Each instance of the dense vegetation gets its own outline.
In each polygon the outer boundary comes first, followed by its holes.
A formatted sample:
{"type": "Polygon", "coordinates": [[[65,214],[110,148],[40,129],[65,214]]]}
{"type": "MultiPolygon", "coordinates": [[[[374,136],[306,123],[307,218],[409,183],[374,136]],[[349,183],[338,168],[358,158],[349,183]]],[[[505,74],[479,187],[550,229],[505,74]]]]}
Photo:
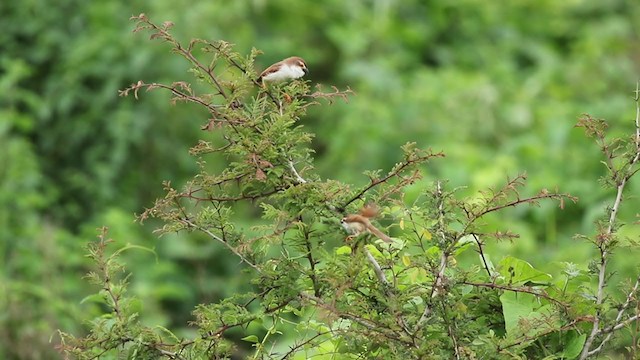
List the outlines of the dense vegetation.
{"type": "MultiPolygon", "coordinates": [[[[596,224],[615,200],[615,190],[598,186],[598,179],[621,164],[602,166],[598,149],[574,125],[583,112],[609,119],[612,138],[629,139],[635,113],[631,91],[637,77],[637,8],[631,1],[551,3],[521,2],[514,4],[464,2],[456,4],[418,2],[310,2],[288,1],[221,4],[201,3],[174,10],[169,2],[152,2],[137,10],[118,3],[92,3],[67,0],[52,7],[43,1],[0,3],[2,115],[0,137],[2,144],[0,251],[3,257],[0,342],[2,357],[35,359],[55,356],[56,328],[76,335],[88,330],[83,322],[109,310],[94,297],[79,301],[99,289],[87,287],[80,277],[93,266],[84,255],[84,244],[95,236],[95,227],[107,225],[116,250],[129,243],[155,248],[156,256],[134,250],[118,254],[131,274],[128,293],[141,300],[127,309],[141,315],[143,324],[169,327],[178,337],[194,338],[195,327],[186,327],[222,299],[258,290],[228,249],[204,234],[169,231],[158,240],[150,231],[164,224],[150,221],[139,227],[133,215],[163,196],[162,179],[181,193],[194,175],[221,173],[234,159],[197,164],[187,151],[197,140],[220,141],[216,133],[199,130],[209,117],[206,110],[192,105],[167,106],[167,97],[155,92],[138,101],[118,98],[117,90],[139,81],[168,83],[189,80],[196,91],[212,91],[205,82],[193,81],[182,58],[169,56],[165,48],[148,44],[144,36],[129,36],[128,14],[142,12],[177,22],[176,36],[187,43],[190,37],[230,40],[244,60],[254,45],[265,52],[256,58],[256,69],[293,53],[305,57],[311,68],[310,84],[323,83],[356,90],[350,101],[299,109],[292,118],[315,138],[298,138],[295,166],[314,182],[324,179],[337,198],[311,197],[310,203],[342,204],[405,159],[431,157],[416,150],[425,147],[447,155],[420,168],[422,177],[393,198],[378,192],[356,199],[382,202],[385,224],[400,239],[410,226],[397,212],[420,201],[423,222],[433,221],[438,195],[478,201],[478,190],[500,189],[509,178],[519,183],[522,171],[529,175],[524,197],[555,194],[555,187],[580,199],[559,210],[553,202],[513,209],[484,219],[483,229],[521,235],[511,242],[486,241],[483,251],[494,264],[525,260],[534,266],[543,283],[570,273],[582,283],[589,268],[597,273],[598,248],[573,237],[577,232],[591,237],[603,229],[596,224]],[[196,304],[205,304],[196,319],[191,314],[196,304]],[[399,147],[410,141],[417,142],[402,153],[399,147]],[[385,169],[378,173],[361,174],[368,169],[385,169]]],[[[304,222],[323,224],[321,231],[331,234],[323,254],[353,271],[361,270],[363,286],[379,293],[367,295],[373,303],[389,296],[364,252],[354,250],[352,258],[335,252],[344,236],[336,222],[340,217],[325,210],[304,222]]],[[[612,254],[608,301],[623,303],[631,285],[619,279],[633,279],[637,272],[636,249],[630,247],[612,254]]],[[[233,205],[235,229],[251,236],[267,230],[254,227],[262,213],[277,219],[280,210],[299,205],[304,192],[275,210],[252,203],[233,205]]],[[[588,324],[558,332],[563,336],[528,349],[526,341],[518,343],[519,351],[560,352],[567,342],[575,344],[590,333],[588,324]]],[[[224,335],[242,351],[250,350],[254,334],[261,342],[274,324],[266,323],[264,330],[253,328],[224,335]]],[[[392,253],[400,266],[429,268],[428,257],[419,266],[413,254],[403,247],[392,253]]],[[[623,330],[609,344],[612,353],[623,354],[636,336],[623,330]]],[[[638,226],[619,227],[619,242],[626,246],[638,238],[638,226]]],[[[484,305],[505,306],[499,287],[482,293],[484,305]]],[[[459,253],[459,270],[479,261],[472,248],[459,253]]],[[[631,196],[617,216],[631,223],[637,211],[631,196]]],[[[451,336],[446,325],[429,330],[435,343],[451,336]]],[[[354,338],[342,350],[357,353],[365,339],[354,338]]],[[[312,94],[305,84],[295,84],[285,90],[294,94],[312,94]]],[[[481,322],[464,336],[492,343],[478,333],[481,322]]],[[[294,344],[294,330],[282,335],[284,346],[294,344]]],[[[594,136],[598,134],[597,121],[584,121],[594,136]]],[[[452,282],[479,280],[449,273],[452,282]]],[[[436,281],[442,253],[436,253],[435,277],[425,279],[436,281]]],[[[482,313],[502,317],[499,307],[491,307],[482,313]]],[[[633,180],[627,186],[626,195],[639,193],[633,180]]],[[[592,314],[588,306],[568,319],[592,314]]],[[[459,296],[479,297],[462,286],[459,296]]],[[[405,319],[414,331],[421,318],[405,319]]],[[[468,300],[448,305],[472,307],[468,300]]],[[[357,201],[342,210],[357,211],[357,201]]],[[[587,293],[595,294],[595,280],[587,293]]],[[[445,308],[442,319],[452,318],[445,308]]],[[[273,111],[263,104],[262,113],[273,111]]]]}

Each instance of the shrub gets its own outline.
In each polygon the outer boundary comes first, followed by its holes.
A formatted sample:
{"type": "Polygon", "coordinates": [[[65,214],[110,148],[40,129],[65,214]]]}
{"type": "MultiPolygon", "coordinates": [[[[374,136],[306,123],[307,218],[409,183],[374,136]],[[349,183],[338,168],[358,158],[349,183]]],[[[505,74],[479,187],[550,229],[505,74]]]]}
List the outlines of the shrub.
{"type": "MultiPolygon", "coordinates": [[[[608,172],[603,182],[616,190],[615,198],[594,236],[577,236],[594,244],[598,254],[587,271],[569,263],[563,264],[563,276],[556,278],[533,267],[527,261],[507,255],[493,262],[483,249],[488,241],[517,241],[518,234],[484,225],[486,216],[520,206],[536,206],[542,201],[556,201],[561,208],[578,199],[556,190],[527,191],[524,173],[507,180],[503,187],[464,197],[444,181],[420,182],[430,161],[442,158],[444,154],[407,143],[398,154],[398,163],[388,171],[368,171],[369,184],[359,188],[314,174],[310,135],[299,123],[310,106],[329,106],[334,100],[348,100],[350,89],[325,92],[303,80],[261,87],[253,66],[257,50],[243,57],[227,42],[195,39],[183,45],[170,34],[171,22],[158,25],[140,14],[135,31],[149,31],[152,38],[168,43],[173,51],[189,61],[197,83],[177,82],[170,84],[138,82],[120,93],[138,98],[142,90],[164,89],[171,93],[173,102],[189,102],[206,109],[211,117],[202,125],[204,139],[189,150],[199,165],[199,173],[179,188],[165,182],[166,195],[138,217],[140,221],[158,217],[165,224],[157,233],[201,232],[242,263],[252,290],[236,294],[216,303],[200,304],[193,312],[195,337],[179,337],[169,329],[144,325],[139,319],[141,301],[126,294],[127,278],[118,259],[119,250],[109,255],[107,230],[102,229],[98,242],[89,245],[89,254],[98,268],[87,277],[102,288],[92,300],[102,302],[109,311],[90,323],[91,333],[83,338],[63,333],[60,349],[66,356],[87,359],[106,357],[191,359],[243,357],[258,358],[378,358],[382,359],[587,358],[604,350],[615,332],[638,322],[637,292],[640,280],[631,283],[620,300],[606,286],[611,274],[607,267],[612,252],[620,246],[618,211],[621,205],[625,186],[637,172],[640,153],[640,114],[637,118],[633,138],[608,140],[604,121],[584,115],[577,124],[600,145],[608,172]],[[340,219],[373,204],[380,210],[371,227],[393,237],[389,243],[368,232],[347,237],[340,227],[340,219]],[[416,199],[405,199],[404,190],[414,183],[424,187],[416,199]],[[261,215],[261,220],[240,216],[249,209],[261,215]],[[477,261],[465,261],[472,252],[478,253],[477,261]],[[252,348],[238,346],[242,341],[252,348]]],[[[635,356],[638,330],[632,329],[633,342],[628,350],[635,356]]]]}

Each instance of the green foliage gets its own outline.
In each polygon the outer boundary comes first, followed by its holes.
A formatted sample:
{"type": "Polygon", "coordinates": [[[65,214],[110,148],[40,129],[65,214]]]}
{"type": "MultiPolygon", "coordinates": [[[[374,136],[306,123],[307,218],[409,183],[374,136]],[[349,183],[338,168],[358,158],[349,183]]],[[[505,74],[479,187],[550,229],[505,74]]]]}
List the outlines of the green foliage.
{"type": "MultiPolygon", "coordinates": [[[[637,76],[635,26],[640,20],[635,0],[549,2],[422,1],[418,0],[357,2],[330,0],[320,2],[291,0],[194,2],[187,5],[165,0],[90,2],[75,0],[0,1],[0,259],[0,359],[48,359],[60,357],[53,349],[58,328],[81,336],[90,330],[81,319],[96,318],[106,309],[92,301],[76,304],[93,290],[78,279],[90,266],[82,245],[98,226],[108,224],[117,249],[130,242],[154,247],[159,257],[127,251],[120,256],[131,272],[128,294],[145,299],[140,321],[173,329],[179,337],[193,338],[191,310],[199,303],[216,303],[236,293],[254,292],[238,259],[201,232],[166,233],[159,241],[147,230],[159,224],[154,219],[139,227],[131,219],[164,193],[160,180],[168,180],[179,192],[199,168],[186,149],[200,138],[206,139],[202,146],[222,146],[223,140],[201,133],[198,123],[206,123],[207,109],[199,105],[173,106],[168,93],[147,95],[143,101],[117,98],[118,90],[139,79],[169,83],[189,79],[183,58],[167,56],[162,46],[147,46],[143,36],[131,36],[127,16],[144,11],[159,20],[170,19],[181,25],[173,30],[177,38],[228,39],[245,58],[254,45],[265,51],[246,67],[250,74],[287,55],[301,55],[310,63],[310,82],[352,87],[358,94],[329,106],[311,106],[298,123],[310,135],[314,169],[299,168],[306,180],[325,180],[327,191],[337,191],[344,183],[357,190],[387,171],[366,169],[391,169],[401,158],[398,148],[409,140],[447,153],[447,161],[434,161],[421,171],[424,178],[403,190],[406,204],[419,197],[427,204],[423,191],[443,178],[443,191],[457,191],[457,199],[475,199],[479,190],[502,187],[505,177],[526,171],[530,189],[559,187],[581,199],[561,212],[552,202],[526,206],[484,217],[485,231],[513,241],[487,241],[483,247],[488,268],[497,267],[507,253],[553,276],[554,291],[574,294],[569,302],[588,314],[591,286],[577,291],[588,276],[587,263],[598,250],[572,236],[597,232],[595,225],[612,201],[608,188],[592,181],[608,171],[598,163],[598,150],[572,126],[580,112],[608,118],[610,138],[626,137],[626,124],[633,115],[626,90],[637,76]]],[[[623,248],[610,254],[608,288],[613,299],[624,299],[632,285],[625,280],[637,274],[637,250],[632,245],[640,230],[631,222],[637,212],[630,197],[621,205],[619,216],[628,220],[615,239],[623,248]]],[[[272,206],[270,217],[259,220],[261,200],[236,202],[222,215],[250,237],[260,235],[277,242],[270,232],[271,219],[287,220],[287,213],[272,206]]],[[[404,207],[387,206],[379,223],[394,235],[411,226],[410,220],[397,215],[404,207]]],[[[473,240],[453,252],[461,267],[477,263],[473,240]]],[[[623,353],[634,341],[632,336],[616,335],[606,356],[623,353]]],[[[361,253],[361,247],[328,241],[323,251],[361,253]]],[[[335,236],[337,218],[305,229],[335,236]]],[[[211,174],[221,174],[228,161],[220,156],[204,165],[211,174]]],[[[233,328],[227,337],[240,353],[250,347],[233,328]]],[[[205,78],[190,85],[201,94],[212,92],[205,78]]],[[[628,183],[627,195],[638,194],[638,182],[628,183]]],[[[431,245],[427,253],[437,262],[440,248],[431,245]]],[[[296,198],[314,201],[298,186],[296,198]]],[[[416,260],[416,253],[401,256],[402,264],[416,260]]],[[[292,342],[292,332],[284,332],[281,343],[292,342]]],[[[263,169],[289,175],[286,168],[263,169]]],[[[239,73],[220,77],[234,82],[239,73]]],[[[427,274],[407,272],[418,280],[427,274]]],[[[615,311],[615,305],[605,304],[604,311],[615,311]]],[[[328,352],[335,347],[328,341],[323,343],[328,352]]],[[[598,272],[598,259],[588,267],[598,272]]],[[[421,228],[424,238],[435,235],[421,228]]],[[[262,329],[253,322],[250,331],[262,329]]],[[[620,157],[614,167],[624,166],[620,157]]]]}
{"type": "Polygon", "coordinates": [[[156,25],[143,14],[133,18],[137,23],[135,31],[149,31],[153,40],[161,40],[188,61],[202,91],[184,81],[168,84],[136,82],[120,94],[139,96],[142,89],[170,91],[173,102],[189,102],[205,108],[211,118],[202,127],[206,138],[190,149],[199,167],[198,173],[178,189],[166,182],[166,195],[138,217],[142,221],[158,217],[164,224],[159,234],[199,232],[237,259],[251,278],[251,290],[197,306],[193,313],[197,336],[180,337],[164,327],[150,328],[139,323],[140,302],[125,294],[128,276],[115,280],[120,268],[115,255],[106,256],[106,231],[89,251],[99,270],[88,277],[102,288],[97,296],[88,299],[102,301],[108,311],[92,324],[89,336],[77,337],[63,333],[61,351],[80,358],[109,357],[186,359],[191,358],[307,358],[311,356],[355,358],[506,358],[585,358],[599,353],[609,341],[612,333],[637,320],[634,307],[639,282],[626,291],[626,299],[605,296],[610,253],[619,246],[617,214],[625,185],[637,171],[640,154],[640,133],[630,139],[606,139],[603,122],[586,116],[577,124],[599,143],[609,172],[606,183],[617,189],[616,199],[594,238],[587,237],[600,252],[590,274],[565,263],[563,279],[557,279],[514,256],[505,256],[494,265],[484,250],[489,242],[518,239],[518,235],[506,229],[493,229],[485,220],[496,213],[549,200],[558,201],[560,209],[577,200],[573,196],[545,189],[526,196],[525,174],[507,180],[503,186],[466,196],[439,180],[423,187],[411,201],[404,194],[421,179],[430,161],[444,155],[409,143],[403,146],[399,161],[388,171],[367,171],[368,184],[357,186],[323,178],[315,171],[310,142],[313,136],[299,124],[311,106],[319,107],[332,98],[346,99],[351,90],[330,92],[312,91],[307,80],[260,87],[252,69],[257,50],[244,57],[227,43],[193,40],[185,46],[171,35],[172,22],[156,25]],[[337,220],[372,202],[381,208],[381,219],[372,226],[394,237],[390,244],[366,234],[345,240],[337,220]],[[263,217],[248,229],[235,213],[245,203],[263,217]],[[251,352],[236,347],[233,338],[252,346],[251,352]],[[475,261],[462,261],[470,251],[480,254],[475,261]],[[221,171],[209,165],[222,162],[227,165],[221,171]]]}

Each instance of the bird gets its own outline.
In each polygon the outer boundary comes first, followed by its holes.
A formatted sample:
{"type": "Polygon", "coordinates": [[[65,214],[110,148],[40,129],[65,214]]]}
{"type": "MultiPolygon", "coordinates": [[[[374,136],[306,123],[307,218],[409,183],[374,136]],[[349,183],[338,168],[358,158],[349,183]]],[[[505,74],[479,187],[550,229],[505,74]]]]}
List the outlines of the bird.
{"type": "Polygon", "coordinates": [[[258,77],[257,81],[264,84],[266,82],[281,82],[300,78],[309,72],[305,62],[301,57],[293,56],[273,64],[264,70],[258,77]]]}
{"type": "Polygon", "coordinates": [[[358,214],[351,214],[341,219],[341,225],[347,232],[353,236],[357,236],[363,233],[368,232],[373,234],[384,241],[389,243],[392,242],[391,238],[379,230],[373,225],[371,224],[370,219],[374,217],[378,214],[378,210],[376,206],[372,205],[367,205],[360,210],[358,214]]]}

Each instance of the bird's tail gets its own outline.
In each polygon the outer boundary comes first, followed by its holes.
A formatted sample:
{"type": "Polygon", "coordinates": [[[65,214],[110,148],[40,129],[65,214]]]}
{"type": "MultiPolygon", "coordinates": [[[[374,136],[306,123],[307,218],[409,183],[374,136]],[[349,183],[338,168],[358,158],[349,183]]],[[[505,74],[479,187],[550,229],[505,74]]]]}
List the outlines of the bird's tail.
{"type": "Polygon", "coordinates": [[[366,204],[360,211],[360,215],[370,219],[375,217],[378,215],[379,211],[378,207],[374,204],[366,204]]]}
{"type": "Polygon", "coordinates": [[[368,226],[369,231],[379,238],[388,243],[390,243],[392,242],[391,238],[379,230],[374,226],[371,224],[367,224],[368,226]]]}

